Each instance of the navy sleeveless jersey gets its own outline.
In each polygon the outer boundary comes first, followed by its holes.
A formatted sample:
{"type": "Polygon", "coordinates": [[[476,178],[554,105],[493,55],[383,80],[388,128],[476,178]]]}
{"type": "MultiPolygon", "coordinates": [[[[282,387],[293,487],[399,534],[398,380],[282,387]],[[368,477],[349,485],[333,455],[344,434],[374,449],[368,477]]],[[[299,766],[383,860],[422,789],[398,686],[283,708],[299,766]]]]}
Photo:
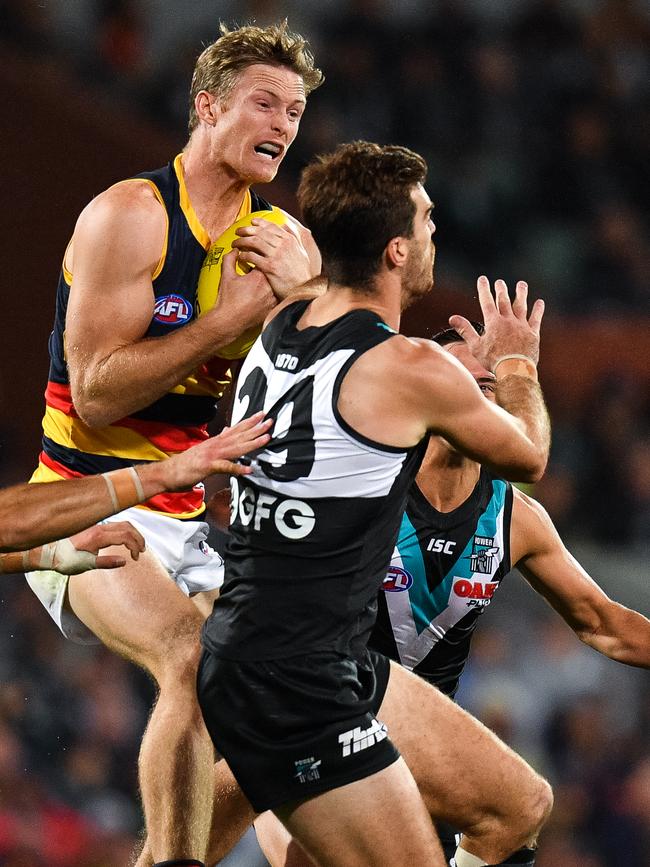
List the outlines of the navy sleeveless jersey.
{"type": "Polygon", "coordinates": [[[378,616],[369,645],[417,673],[450,696],[454,695],[469,653],[472,636],[479,618],[510,569],[510,530],[513,494],[510,483],[493,476],[482,468],[479,480],[469,498],[451,513],[437,512],[414,483],[411,488],[388,572],[379,595],[378,616]]]}
{"type": "Polygon", "coordinates": [[[236,660],[284,658],[326,649],[359,657],[364,651],[376,615],[377,595],[389,564],[409,488],[426,447],[426,440],[409,449],[392,447],[364,438],[347,425],[336,408],[342,378],[360,355],[396,334],[376,314],[366,310],[355,310],[321,327],[295,328],[309,302],[297,301],[278,314],[255,343],[240,372],[235,395],[233,422],[262,409],[274,420],[271,443],[253,459],[253,474],[233,479],[231,494],[231,525],[226,557],[226,575],[219,601],[204,628],[203,642],[215,655],[236,660]]]}
{"type": "MultiPolygon", "coordinates": [[[[152,404],[99,430],[90,428],[79,418],[72,401],[65,355],[65,325],[72,274],[62,266],[57,289],[55,320],[49,342],[50,366],[43,423],[43,444],[38,467],[31,480],[43,482],[104,472],[139,463],[164,459],[168,455],[185,449],[207,438],[207,425],[215,416],[217,402],[229,380],[231,360],[212,358],[152,404]]],[[[166,166],[119,183],[148,183],[167,213],[167,229],[163,253],[152,278],[155,301],[152,319],[144,336],[154,338],[166,335],[187,325],[196,316],[196,291],[199,275],[210,241],[191,204],[185,185],[181,154],[166,166]]],[[[197,485],[190,491],[159,494],[147,502],[146,508],[176,517],[194,517],[203,511],[203,485],[197,485]]],[[[257,210],[268,210],[271,206],[251,190],[244,195],[238,218],[257,210]]]]}

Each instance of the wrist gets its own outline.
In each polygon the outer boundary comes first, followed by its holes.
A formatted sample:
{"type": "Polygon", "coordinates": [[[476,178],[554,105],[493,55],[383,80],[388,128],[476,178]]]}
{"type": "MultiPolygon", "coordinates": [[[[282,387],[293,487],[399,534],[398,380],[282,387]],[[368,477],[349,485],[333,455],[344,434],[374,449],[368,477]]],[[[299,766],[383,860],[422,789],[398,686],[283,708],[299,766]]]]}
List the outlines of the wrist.
{"type": "Polygon", "coordinates": [[[493,373],[498,381],[509,375],[516,375],[538,381],[537,367],[534,361],[528,356],[521,354],[508,354],[497,359],[493,366],[493,373]]]}

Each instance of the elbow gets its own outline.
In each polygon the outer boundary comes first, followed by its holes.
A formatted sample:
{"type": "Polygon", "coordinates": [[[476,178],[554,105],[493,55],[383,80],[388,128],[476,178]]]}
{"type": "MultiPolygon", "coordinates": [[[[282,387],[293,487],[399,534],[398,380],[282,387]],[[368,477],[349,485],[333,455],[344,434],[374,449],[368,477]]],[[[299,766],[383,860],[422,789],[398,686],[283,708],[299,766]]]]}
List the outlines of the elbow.
{"type": "Polygon", "coordinates": [[[106,427],[119,417],[110,411],[110,407],[107,401],[100,398],[81,389],[75,389],[72,393],[74,408],[81,421],[88,427],[92,429],[96,429],[106,427]]]}
{"type": "Polygon", "coordinates": [[[534,458],[512,469],[509,473],[507,477],[510,481],[515,482],[531,484],[540,481],[544,474],[547,464],[547,456],[535,456],[534,458]]]}

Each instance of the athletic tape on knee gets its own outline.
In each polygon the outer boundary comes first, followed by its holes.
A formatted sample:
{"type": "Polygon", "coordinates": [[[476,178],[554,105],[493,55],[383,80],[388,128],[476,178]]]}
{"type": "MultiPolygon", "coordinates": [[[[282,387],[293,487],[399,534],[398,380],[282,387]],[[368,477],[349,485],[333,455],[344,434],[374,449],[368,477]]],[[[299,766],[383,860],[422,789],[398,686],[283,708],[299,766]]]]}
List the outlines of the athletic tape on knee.
{"type": "Polygon", "coordinates": [[[77,550],[68,538],[23,552],[22,557],[24,571],[53,570],[65,575],[77,574],[96,568],[97,556],[89,552],[77,550]]]}
{"type": "Polygon", "coordinates": [[[140,503],[146,499],[141,481],[135,468],[129,467],[102,474],[110,496],[115,513],[140,503]]]}

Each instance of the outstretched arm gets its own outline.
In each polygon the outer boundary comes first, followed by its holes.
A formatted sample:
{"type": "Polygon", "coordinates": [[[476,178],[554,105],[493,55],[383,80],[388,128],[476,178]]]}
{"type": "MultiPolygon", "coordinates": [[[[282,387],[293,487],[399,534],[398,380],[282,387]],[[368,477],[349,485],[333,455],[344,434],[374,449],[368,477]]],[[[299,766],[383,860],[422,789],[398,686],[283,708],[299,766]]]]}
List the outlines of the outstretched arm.
{"type": "Polygon", "coordinates": [[[266,444],[271,420],[262,421],[263,413],[257,414],[184,452],[162,461],[119,470],[99,476],[68,480],[62,483],[24,484],[0,491],[0,551],[21,551],[77,533],[104,518],[143,501],[161,492],[185,489],[215,473],[244,475],[251,469],[232,461],[266,444]]]}
{"type": "Polygon", "coordinates": [[[582,641],[599,652],[617,661],[636,666],[650,667],[650,619],[612,600],[586,572],[565,547],[549,516],[540,504],[519,491],[515,491],[511,532],[512,561],[536,591],[546,599],[582,641]]]}

